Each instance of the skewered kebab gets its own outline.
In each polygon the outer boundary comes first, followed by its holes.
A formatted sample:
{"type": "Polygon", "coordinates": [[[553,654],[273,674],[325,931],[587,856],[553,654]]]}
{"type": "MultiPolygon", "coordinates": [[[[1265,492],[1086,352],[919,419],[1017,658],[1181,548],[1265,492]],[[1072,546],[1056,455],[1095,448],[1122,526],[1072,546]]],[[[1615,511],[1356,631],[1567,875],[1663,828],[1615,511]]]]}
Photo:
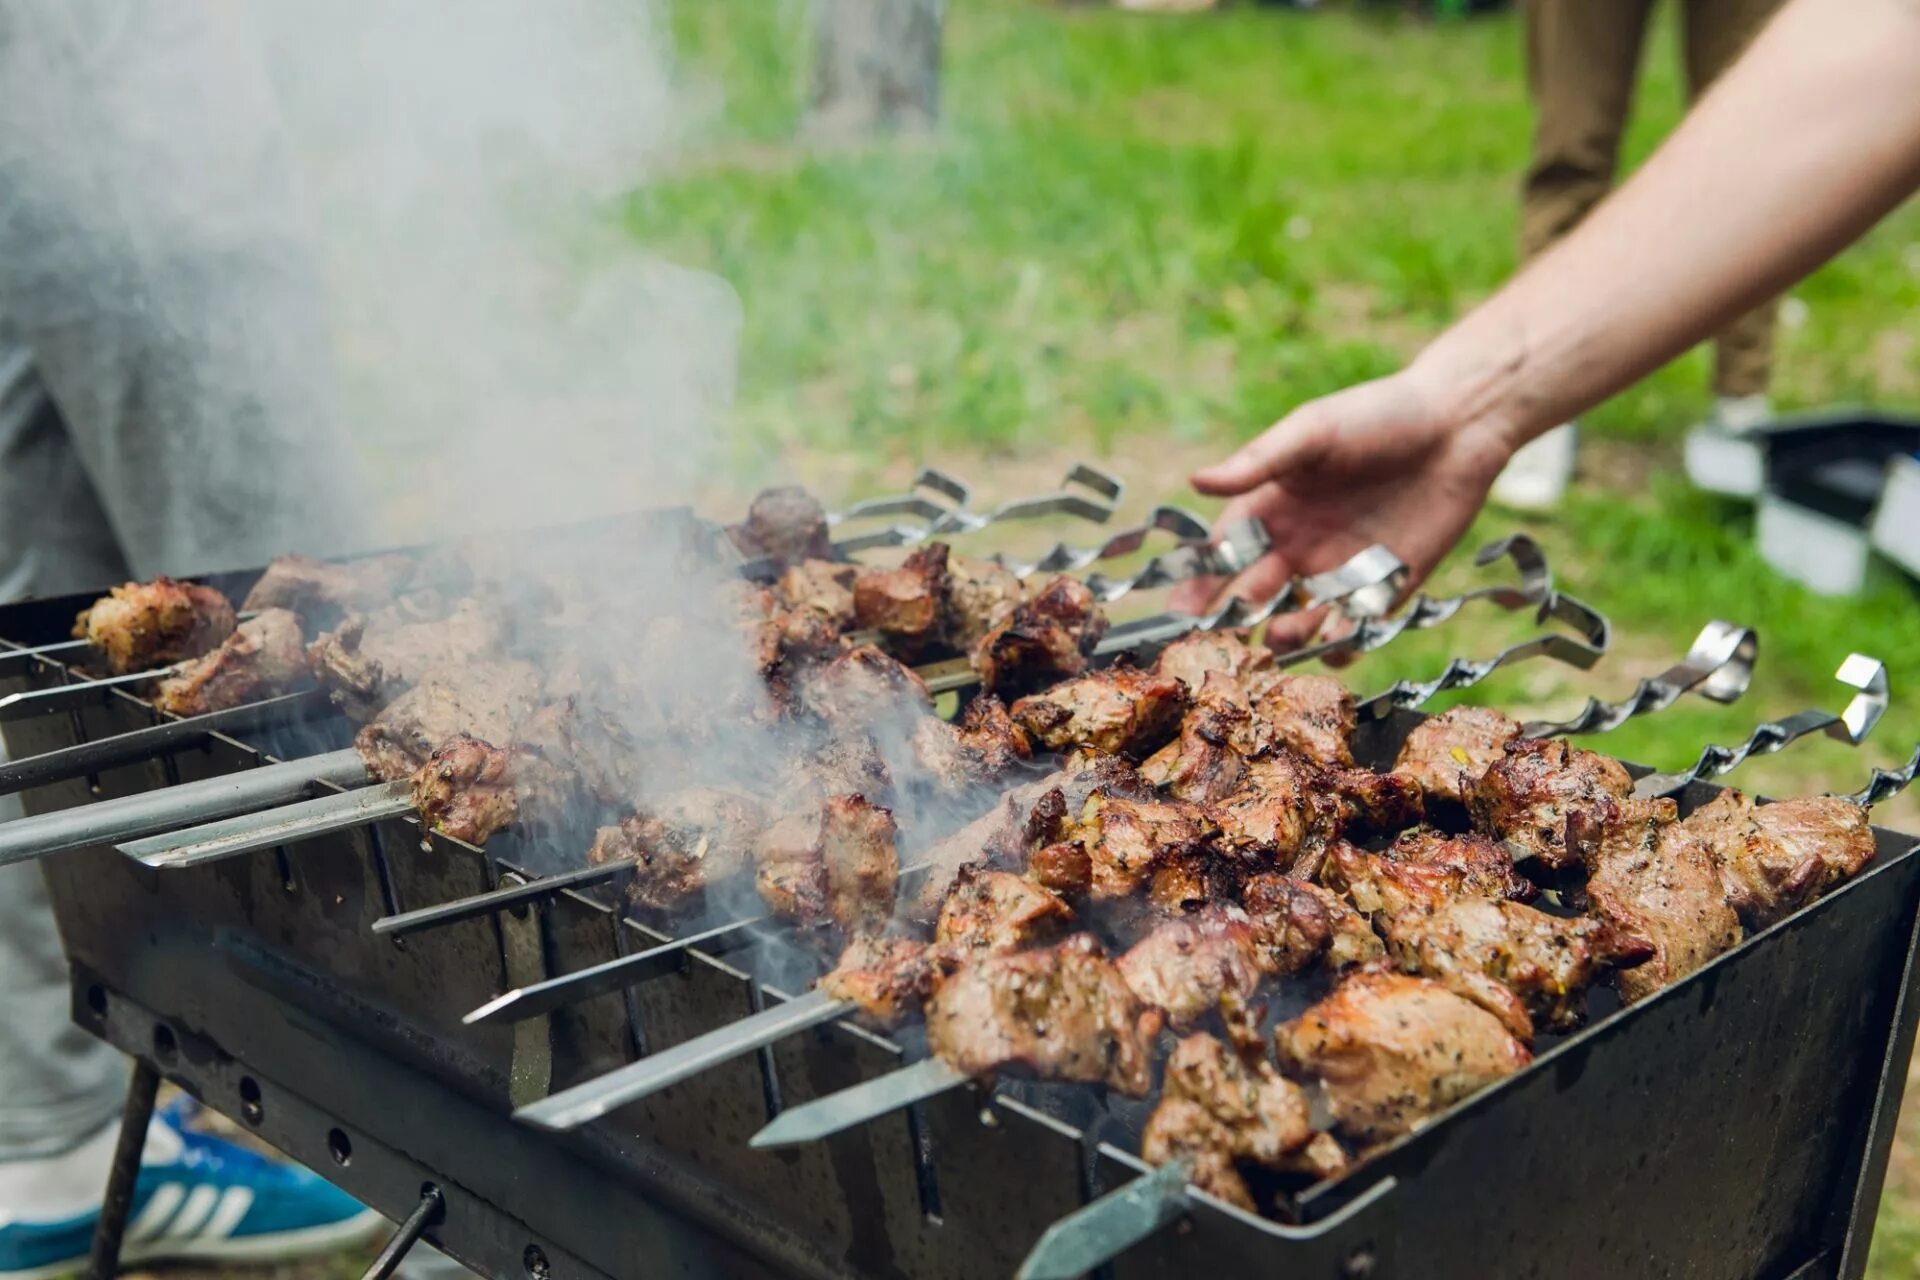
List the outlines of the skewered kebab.
{"type": "Polygon", "coordinates": [[[206,653],[232,633],[238,621],[230,602],[214,588],[179,581],[163,576],[146,583],[129,582],[116,587],[76,618],[72,634],[87,641],[102,655],[109,670],[120,675],[168,665],[206,653]]]}

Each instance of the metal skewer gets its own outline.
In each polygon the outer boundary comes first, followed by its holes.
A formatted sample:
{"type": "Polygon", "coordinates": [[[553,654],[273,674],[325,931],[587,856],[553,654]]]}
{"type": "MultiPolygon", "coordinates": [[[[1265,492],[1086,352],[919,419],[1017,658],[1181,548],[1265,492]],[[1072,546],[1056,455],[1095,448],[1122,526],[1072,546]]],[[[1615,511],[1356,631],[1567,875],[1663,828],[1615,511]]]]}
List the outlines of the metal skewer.
{"type": "Polygon", "coordinates": [[[1870,808],[1892,797],[1913,783],[1920,772],[1920,749],[1916,749],[1905,765],[1895,770],[1873,769],[1868,784],[1860,790],[1843,797],[1865,808],[1870,808]]]}
{"type": "Polygon", "coordinates": [[[621,859],[566,873],[547,876],[446,903],[381,917],[369,926],[375,934],[401,936],[545,899],[565,890],[581,888],[616,879],[630,872],[638,863],[638,859],[621,859]]]}
{"type": "Polygon", "coordinates": [[[1521,736],[1535,738],[1608,732],[1636,717],[1665,709],[1689,691],[1723,704],[1735,702],[1750,685],[1758,650],[1758,637],[1752,630],[1719,620],[1708,621],[1680,661],[1657,675],[1642,680],[1630,696],[1611,704],[1592,697],[1581,711],[1562,721],[1533,721],[1522,726],[1521,736]]]}
{"type": "Polygon", "coordinates": [[[179,830],[116,843],[120,852],[151,867],[173,869],[198,865],[411,813],[413,809],[410,784],[403,780],[331,794],[275,808],[263,813],[251,812],[179,830]]]}
{"type": "Polygon", "coordinates": [[[1053,1223],[1031,1250],[1016,1275],[1018,1280],[1074,1280],[1102,1266],[1127,1248],[1147,1238],[1189,1212],[1193,1204],[1186,1190],[1194,1170],[1185,1157],[1169,1161],[1053,1223]]]}

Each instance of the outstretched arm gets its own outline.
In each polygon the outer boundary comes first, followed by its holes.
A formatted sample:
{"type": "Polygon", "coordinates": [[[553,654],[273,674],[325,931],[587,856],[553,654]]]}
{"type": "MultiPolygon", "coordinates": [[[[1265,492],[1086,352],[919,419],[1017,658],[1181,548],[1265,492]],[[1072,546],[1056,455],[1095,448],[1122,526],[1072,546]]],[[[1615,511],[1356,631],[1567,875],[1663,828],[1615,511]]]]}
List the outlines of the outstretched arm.
{"type": "MultiPolygon", "coordinates": [[[[1325,569],[1368,542],[1383,541],[1423,577],[1465,531],[1504,462],[1521,443],[1597,403],[1804,275],[1863,232],[1920,183],[1920,0],[1792,0],[1642,169],[1565,239],[1432,343],[1403,372],[1304,405],[1224,461],[1192,477],[1201,492],[1232,497],[1229,516],[1258,515],[1273,533],[1275,552],[1224,589],[1252,598],[1272,594],[1290,573],[1325,569]]],[[[1195,584],[1179,603],[1200,606],[1217,584],[1195,584]]]]}

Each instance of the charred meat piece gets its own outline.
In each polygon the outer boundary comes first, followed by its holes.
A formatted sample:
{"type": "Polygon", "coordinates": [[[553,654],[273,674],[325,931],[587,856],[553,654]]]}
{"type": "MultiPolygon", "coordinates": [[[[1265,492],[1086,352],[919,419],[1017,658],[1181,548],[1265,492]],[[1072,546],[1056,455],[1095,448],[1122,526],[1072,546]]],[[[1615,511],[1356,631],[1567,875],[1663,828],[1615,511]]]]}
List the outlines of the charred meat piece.
{"type": "Polygon", "coordinates": [[[1238,1166],[1244,1163],[1285,1171],[1315,1137],[1306,1093],[1276,1072],[1264,1058],[1249,1062],[1211,1035],[1197,1034],[1179,1041],[1168,1061],[1161,1099],[1142,1133],[1142,1157],[1155,1166],[1185,1157],[1194,1167],[1191,1183],[1215,1197],[1250,1211],[1257,1207],[1238,1166]]]}
{"type": "Polygon", "coordinates": [[[1060,834],[1060,840],[1077,844],[1087,853],[1091,867],[1091,895],[1096,901],[1125,898],[1139,891],[1157,867],[1187,854],[1201,853],[1216,831],[1212,822],[1201,808],[1179,802],[1139,801],[1103,787],[1088,796],[1077,815],[1070,815],[1060,834]]]}
{"type": "MultiPolygon", "coordinates": [[[[1336,922],[1325,900],[1328,896],[1324,890],[1276,873],[1262,873],[1248,878],[1241,887],[1241,904],[1255,928],[1261,971],[1277,975],[1297,973],[1330,951],[1336,940],[1336,922]]],[[[1342,927],[1366,929],[1366,922],[1343,907],[1342,927]]],[[[1364,944],[1367,955],[1345,960],[1349,964],[1378,955],[1377,939],[1364,944]]]]}
{"type": "Polygon", "coordinates": [[[1168,645],[1161,653],[1154,668],[1157,672],[1181,680],[1197,696],[1209,675],[1223,676],[1236,683],[1250,673],[1265,670],[1271,663],[1271,651],[1250,647],[1245,634],[1229,632],[1191,632],[1168,645]]]}
{"type": "Polygon", "coordinates": [[[510,752],[463,732],[443,742],[413,774],[410,783],[412,801],[425,827],[478,847],[515,820],[518,800],[511,779],[510,752]]]}
{"type": "Polygon", "coordinates": [[[1580,994],[1610,966],[1626,966],[1646,960],[1653,949],[1642,940],[1626,938],[1604,921],[1584,917],[1563,919],[1509,900],[1462,895],[1433,909],[1413,909],[1389,915],[1383,929],[1389,953],[1403,972],[1430,977],[1493,1013],[1519,1041],[1531,1043],[1535,1018],[1564,1031],[1580,1025],[1580,994]]]}
{"type": "Polygon", "coordinates": [[[1113,667],[1062,682],[1043,692],[1018,699],[1009,711],[1035,744],[1057,752],[1075,746],[1090,747],[1105,753],[1140,759],[1161,746],[1176,730],[1187,702],[1187,688],[1176,679],[1134,667],[1113,667]]]}
{"type": "Polygon", "coordinates": [[[1107,620],[1087,587],[1072,577],[1055,577],[1034,597],[1015,607],[969,649],[969,660],[986,691],[1008,697],[1033,692],[1085,672],[1089,656],[1107,629],[1107,620]]]}
{"type": "Polygon", "coordinates": [[[975,863],[964,868],[942,907],[936,927],[935,941],[963,953],[974,951],[1009,952],[1022,949],[1058,933],[1073,919],[1073,912],[1061,898],[1044,887],[1011,872],[992,870],[975,863]]]}
{"type": "Polygon", "coordinates": [[[889,770],[871,736],[859,731],[840,732],[817,744],[800,759],[789,762],[786,773],[776,790],[775,807],[788,813],[811,812],[826,798],[837,795],[860,795],[879,802],[890,796],[893,784],[889,770]]]}
{"type": "Polygon", "coordinates": [[[161,667],[207,653],[234,632],[237,617],[227,598],[215,589],[162,576],[146,583],[130,582],[117,586],[76,617],[72,635],[85,639],[101,653],[112,673],[125,674],[161,667]]]}
{"type": "Polygon", "coordinates": [[[1590,915],[1612,926],[1620,936],[1644,939],[1652,954],[1644,963],[1618,973],[1616,983],[1624,1003],[1632,1003],[1682,978],[1738,943],[1742,935],[1739,920],[1727,901],[1717,859],[1699,831],[1674,822],[1675,810],[1672,800],[1641,801],[1627,801],[1601,823],[1600,833],[1585,835],[1591,844],[1586,889],[1590,915]]]}
{"type": "Polygon", "coordinates": [[[1462,806],[1474,782],[1505,753],[1507,744],[1519,738],[1521,725],[1498,711],[1482,707],[1458,706],[1421,722],[1410,732],[1396,759],[1394,771],[1414,780],[1429,798],[1462,806]]]}
{"type": "Polygon", "coordinates": [[[1841,881],[1858,873],[1876,854],[1866,809],[1841,797],[1825,796],[1758,804],[1740,791],[1724,791],[1679,824],[1711,848],[1729,901],[1749,930],[1762,929],[1805,905],[1841,881]]]}
{"type": "Polygon", "coordinates": [[[957,726],[929,715],[916,724],[909,739],[912,752],[924,775],[932,779],[936,790],[959,794],[992,781],[1031,756],[1025,733],[1012,723],[1003,704],[989,694],[970,703],[957,726]]]}
{"type": "MultiPolygon", "coordinates": [[[[812,607],[784,608],[773,590],[732,583],[722,597],[722,615],[734,619],[755,669],[780,693],[794,668],[803,669],[832,660],[850,647],[835,620],[812,607]]],[[[654,618],[648,629],[651,639],[683,650],[690,642],[680,618],[654,618]]]]}
{"type": "Polygon", "coordinates": [[[877,930],[892,914],[900,867],[895,846],[896,827],[891,812],[858,795],[836,795],[812,811],[793,814],[774,823],[758,839],[756,884],[763,900],[776,918],[805,927],[832,926],[850,936],[877,930]]]}
{"type": "Polygon", "coordinates": [[[919,675],[883,651],[871,646],[860,646],[847,651],[806,676],[800,682],[801,699],[810,710],[833,723],[856,729],[882,722],[905,724],[932,711],[932,701],[925,683],[919,675]]]}
{"type": "Polygon", "coordinates": [[[1314,850],[1338,831],[1340,807],[1325,785],[1324,771],[1288,751],[1248,763],[1240,788],[1206,810],[1220,830],[1220,848],[1254,865],[1291,867],[1301,854],[1314,850]]]}
{"type": "Polygon", "coordinates": [[[958,954],[911,939],[878,935],[855,936],[843,952],[832,971],[821,978],[818,987],[831,998],[856,1005],[866,1020],[883,1027],[897,1026],[919,1012],[941,977],[955,968],[958,954]]]}
{"type": "Polygon", "coordinates": [[[275,608],[264,611],[243,623],[215,648],[197,658],[189,659],[156,686],[154,702],[162,710],[179,716],[191,716],[225,709],[306,687],[311,681],[299,619],[287,609],[275,608]]]}
{"type": "Polygon", "coordinates": [[[854,589],[856,623],[859,627],[874,630],[888,637],[901,652],[912,654],[922,651],[941,637],[947,591],[949,547],[936,541],[909,554],[899,567],[891,570],[869,570],[858,577],[854,589]]]}
{"type": "Polygon", "coordinates": [[[1162,921],[1115,962],[1135,994],[1145,1003],[1162,1009],[1176,1028],[1189,1026],[1221,1005],[1222,998],[1242,1003],[1253,996],[1265,972],[1260,934],[1251,918],[1237,907],[1212,903],[1183,918],[1162,921]]]}
{"type": "Polygon", "coordinates": [[[946,644],[965,653],[992,629],[1007,619],[1025,597],[1024,583],[1010,570],[996,561],[956,556],[949,560],[946,595],[943,606],[943,631],[946,644]]]}
{"type": "Polygon", "coordinates": [[[1247,760],[1266,754],[1272,745],[1271,729],[1251,714],[1243,689],[1230,678],[1211,671],[1204,678],[1183,717],[1177,738],[1152,755],[1141,767],[1142,775],[1177,798],[1203,804],[1220,801],[1238,790],[1247,775],[1247,760]]]}
{"type": "Polygon", "coordinates": [[[979,756],[990,774],[998,774],[1031,757],[1031,743],[1025,731],[1015,724],[1005,704],[998,697],[988,694],[970,700],[956,722],[962,746],[979,756]]]}
{"type": "Polygon", "coordinates": [[[1397,832],[1424,819],[1423,793],[1410,779],[1391,773],[1379,773],[1363,767],[1327,766],[1324,771],[1325,786],[1333,798],[1340,831],[1360,837],[1397,832]]]}
{"type": "Polygon", "coordinates": [[[1531,856],[1548,870],[1564,870],[1585,860],[1592,852],[1609,813],[1631,795],[1632,778],[1618,762],[1559,740],[1517,739],[1507,745],[1502,756],[1474,781],[1468,795],[1468,806],[1476,827],[1501,840],[1516,859],[1531,856]]]}
{"type": "Polygon", "coordinates": [[[1411,910],[1433,911],[1468,893],[1465,874],[1457,868],[1398,862],[1362,850],[1346,842],[1338,840],[1329,846],[1322,874],[1325,885],[1346,896],[1361,913],[1369,917],[1385,917],[1411,910]]]}
{"type": "Polygon", "coordinates": [[[812,611],[827,619],[837,628],[845,629],[855,626],[855,583],[859,572],[858,567],[850,563],[819,559],[809,559],[787,566],[778,579],[774,591],[779,605],[789,611],[812,611]]]}
{"type": "Polygon", "coordinates": [[[316,633],[336,625],[346,613],[372,611],[393,598],[414,576],[416,565],[411,556],[386,555],[345,562],[327,562],[300,555],[288,555],[272,559],[243,602],[242,612],[257,613],[276,608],[293,611],[304,628],[316,633]]]}
{"type": "Polygon", "coordinates": [[[1339,680],[1325,676],[1267,674],[1250,683],[1253,714],[1270,726],[1280,743],[1307,758],[1323,765],[1352,766],[1354,762],[1349,742],[1356,724],[1356,709],[1353,696],[1339,680]]]}
{"type": "Polygon", "coordinates": [[[1385,852],[1386,857],[1396,862],[1456,869],[1463,875],[1466,889],[1477,896],[1504,898],[1519,902],[1531,902],[1538,894],[1538,887],[1515,871],[1511,855],[1500,845],[1477,832],[1452,837],[1425,827],[1403,833],[1385,852]]]}
{"type": "Polygon", "coordinates": [[[487,742],[513,742],[536,709],[540,687],[539,672],[529,663],[494,660],[436,674],[402,693],[356,735],[354,742],[375,777],[389,782],[409,777],[442,744],[461,732],[487,742]]]}
{"type": "Polygon", "coordinates": [[[936,1056],[970,1076],[1009,1071],[1048,1080],[1101,1083],[1127,1096],[1144,1097],[1151,1086],[1150,1044],[1159,1027],[1159,1014],[1144,1008],[1092,935],[1076,934],[1056,946],[1008,955],[977,955],[939,983],[926,1007],[928,1045],[936,1056]]]}
{"type": "Polygon", "coordinates": [[[500,608],[472,597],[462,599],[442,616],[439,603],[430,597],[408,597],[373,615],[349,614],[336,629],[317,638],[307,652],[317,678],[332,691],[334,700],[353,719],[367,722],[404,691],[430,677],[467,681],[465,667],[497,661],[507,638],[507,624],[500,608]]]}
{"type": "Polygon", "coordinates": [[[600,828],[586,857],[592,866],[625,859],[637,862],[628,897],[635,906],[654,913],[687,913],[704,907],[707,890],[742,873],[752,865],[755,841],[767,821],[763,808],[750,797],[719,788],[695,787],[670,794],[612,826],[600,828]]]}
{"type": "Polygon", "coordinates": [[[744,556],[772,558],[787,563],[832,559],[833,552],[826,513],[820,502],[800,486],[784,486],[765,489],[750,504],[746,520],[727,529],[728,535],[744,556]]]}
{"type": "Polygon", "coordinates": [[[1330,995],[1275,1031],[1280,1067],[1291,1074],[1320,1078],[1339,1127],[1363,1143],[1383,1142],[1412,1131],[1446,1107],[1523,1068],[1531,1061],[1529,1050],[1484,1009],[1431,980],[1368,968],[1345,977],[1330,995]]]}

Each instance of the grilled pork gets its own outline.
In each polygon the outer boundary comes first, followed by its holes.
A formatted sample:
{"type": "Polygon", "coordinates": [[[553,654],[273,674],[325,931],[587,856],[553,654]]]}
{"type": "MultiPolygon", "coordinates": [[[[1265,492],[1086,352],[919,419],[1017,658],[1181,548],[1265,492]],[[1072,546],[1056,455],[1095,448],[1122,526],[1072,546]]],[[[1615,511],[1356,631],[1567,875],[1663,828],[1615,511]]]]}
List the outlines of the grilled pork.
{"type": "Polygon", "coordinates": [[[1015,607],[983,634],[969,651],[969,659],[985,690],[1006,697],[1038,691],[1062,679],[1082,674],[1108,623],[1089,590],[1076,579],[1062,575],[1051,580],[1037,595],[1015,607]]]}
{"type": "Polygon", "coordinates": [[[498,605],[468,596],[450,606],[432,592],[409,595],[372,615],[350,614],[332,631],[319,636],[307,650],[314,672],[351,719],[368,722],[406,690],[428,678],[465,682],[465,668],[497,661],[507,641],[507,620],[498,605]]]}
{"type": "Polygon", "coordinates": [[[922,651],[942,638],[948,587],[949,547],[936,541],[909,554],[899,567],[889,570],[870,570],[859,575],[854,587],[854,605],[856,625],[885,634],[898,651],[911,655],[922,651]]]}
{"type": "Polygon", "coordinates": [[[410,781],[412,801],[425,827],[477,846],[516,820],[518,799],[511,777],[512,763],[509,751],[461,732],[444,741],[413,774],[410,781]]]}
{"type": "Polygon", "coordinates": [[[1168,645],[1161,653],[1154,668],[1158,673],[1181,680],[1196,695],[1211,674],[1222,676],[1237,684],[1243,676],[1268,668],[1272,657],[1270,651],[1250,647],[1244,634],[1228,632],[1191,632],[1168,645]]]}
{"type": "Polygon", "coordinates": [[[1617,974],[1616,984],[1624,1002],[1633,1003],[1685,976],[1738,943],[1742,935],[1738,917],[1728,902],[1716,856],[1699,830],[1675,823],[1672,800],[1628,801],[1584,837],[1589,847],[1586,892],[1590,914],[1625,935],[1645,939],[1652,953],[1646,962],[1617,974]]]}
{"type": "Polygon", "coordinates": [[[1180,1040],[1168,1061],[1161,1100],[1149,1118],[1142,1135],[1142,1158],[1157,1166],[1182,1157],[1193,1165],[1192,1185],[1251,1212],[1256,1206],[1239,1166],[1248,1163],[1276,1170],[1293,1168],[1299,1156],[1315,1137],[1306,1094],[1262,1059],[1249,1062],[1211,1035],[1199,1034],[1180,1040]]]}
{"type": "Polygon", "coordinates": [[[1339,680],[1325,676],[1265,674],[1250,682],[1253,715],[1270,727],[1280,744],[1321,765],[1352,766],[1354,762],[1349,742],[1356,724],[1356,706],[1352,695],[1339,680]]]}
{"type": "Polygon", "coordinates": [[[390,781],[409,777],[443,743],[462,733],[489,743],[512,743],[529,721],[539,703],[540,677],[531,663],[481,659],[467,666],[439,671],[406,690],[357,733],[354,742],[375,778],[390,781]]]}
{"type": "Polygon", "coordinates": [[[1742,793],[1730,790],[1722,792],[1679,824],[1711,848],[1729,903],[1749,929],[1760,930],[1798,909],[1841,881],[1858,873],[1875,856],[1875,845],[1866,810],[1847,799],[1825,796],[1758,804],[1742,793]]]}
{"type": "Polygon", "coordinates": [[[76,617],[72,634],[87,641],[101,653],[112,673],[125,674],[161,667],[207,653],[233,633],[237,620],[230,602],[214,588],[161,576],[145,583],[129,582],[116,587],[76,617]]]}
{"type": "Polygon", "coordinates": [[[836,628],[846,629],[855,626],[855,604],[854,587],[860,571],[855,564],[822,559],[808,559],[785,567],[773,590],[778,603],[789,611],[810,610],[829,620],[836,628]]]}
{"type": "Polygon", "coordinates": [[[591,865],[632,858],[637,864],[628,892],[631,902],[653,913],[689,913],[704,907],[708,890],[745,872],[752,865],[755,841],[767,822],[765,811],[754,798],[727,789],[701,786],[677,791],[654,802],[613,826],[599,828],[586,858],[591,865]]]}
{"type": "Polygon", "coordinates": [[[1061,932],[1073,918],[1073,912],[1057,894],[1021,876],[976,864],[964,867],[942,906],[935,932],[936,942],[962,953],[978,951],[1009,952],[1025,948],[1061,932]]]}
{"type": "Polygon", "coordinates": [[[209,652],[186,661],[156,686],[154,702],[162,710],[182,717],[226,709],[259,699],[297,690],[312,683],[299,618],[284,608],[271,608],[240,624],[227,638],[209,652]]]}
{"type": "Polygon", "coordinates": [[[1112,667],[1061,682],[1043,692],[1026,696],[1013,703],[1009,713],[1035,743],[1054,752],[1083,746],[1108,754],[1140,759],[1156,750],[1175,732],[1187,702],[1187,688],[1176,679],[1133,667],[1112,667]]]}
{"type": "Polygon", "coordinates": [[[1596,753],[1573,747],[1563,740],[1517,739],[1506,745],[1503,755],[1472,783],[1467,803],[1477,828],[1501,840],[1515,857],[1532,857],[1549,870],[1562,870],[1581,864],[1594,850],[1608,814],[1631,794],[1632,780],[1622,764],[1596,753]]]}
{"type": "Polygon", "coordinates": [[[386,555],[345,562],[329,562],[298,555],[287,555],[272,559],[241,605],[243,612],[258,613],[270,609],[292,610],[306,631],[317,634],[336,625],[348,613],[372,611],[393,598],[414,578],[416,564],[411,556],[386,555]]]}
{"type": "Polygon", "coordinates": [[[729,536],[744,556],[767,557],[787,563],[831,559],[833,555],[828,519],[821,503],[799,485],[765,489],[752,500],[745,520],[726,529],[729,536]]]}
{"type": "Polygon", "coordinates": [[[1507,744],[1519,738],[1521,724],[1490,708],[1459,706],[1423,721],[1410,732],[1396,759],[1395,771],[1414,780],[1430,799],[1462,806],[1472,785],[1493,764],[1503,758],[1507,744]]]}
{"type": "Polygon", "coordinates": [[[756,852],[756,886],[774,917],[799,926],[835,928],[847,936],[876,931],[893,913],[899,870],[893,813],[856,794],[832,796],[814,810],[795,813],[779,820],[760,835],[756,852]]]}

